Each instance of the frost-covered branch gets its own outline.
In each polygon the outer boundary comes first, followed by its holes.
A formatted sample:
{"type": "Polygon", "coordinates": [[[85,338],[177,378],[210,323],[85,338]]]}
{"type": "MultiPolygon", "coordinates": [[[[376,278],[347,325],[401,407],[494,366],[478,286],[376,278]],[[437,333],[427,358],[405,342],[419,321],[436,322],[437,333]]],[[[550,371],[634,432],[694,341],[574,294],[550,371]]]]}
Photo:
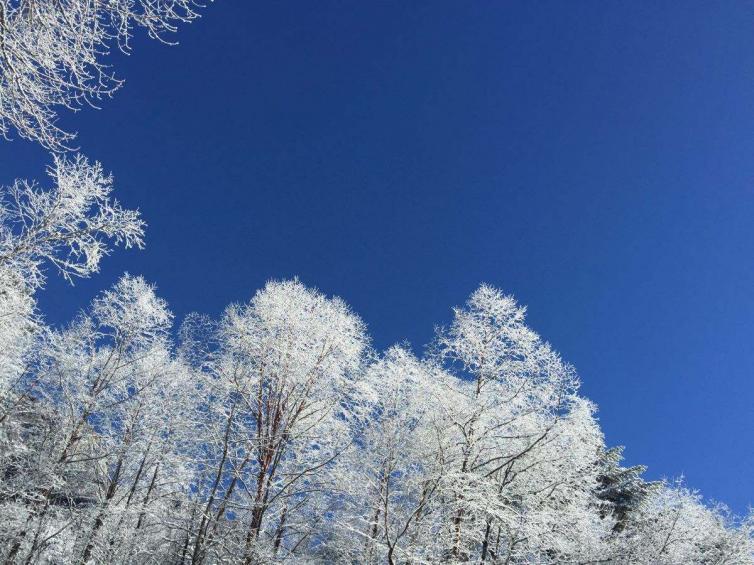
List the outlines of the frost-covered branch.
{"type": "Polygon", "coordinates": [[[189,22],[198,17],[199,4],[192,0],[0,0],[0,135],[8,137],[14,128],[20,136],[39,142],[48,149],[59,151],[67,149],[75,136],[57,126],[57,114],[60,107],[76,110],[83,105],[95,106],[101,99],[109,97],[123,84],[114,75],[107,62],[109,51],[113,46],[128,52],[134,28],[144,28],[151,37],[167,42],[180,23],[189,22]]]}
{"type": "Polygon", "coordinates": [[[99,163],[91,163],[82,155],[72,157],[54,156],[54,162],[48,172],[53,182],[52,188],[46,190],[33,181],[18,180],[0,191],[0,268],[19,273],[31,288],[39,288],[44,282],[43,266],[46,260],[56,267],[65,278],[87,277],[98,270],[101,259],[110,252],[110,244],[143,247],[145,225],[138,212],[125,209],[111,196],[113,179],[104,173],[99,163]]]}

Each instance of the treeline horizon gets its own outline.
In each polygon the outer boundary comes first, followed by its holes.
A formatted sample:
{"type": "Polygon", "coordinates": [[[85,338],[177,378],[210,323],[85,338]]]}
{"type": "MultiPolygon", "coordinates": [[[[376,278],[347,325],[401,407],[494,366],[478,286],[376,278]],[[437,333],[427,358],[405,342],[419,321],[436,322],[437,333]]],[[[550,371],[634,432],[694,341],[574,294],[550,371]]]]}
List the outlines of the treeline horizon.
{"type": "Polygon", "coordinates": [[[3,189],[0,243],[0,424],[0,557],[7,563],[268,563],[284,561],[332,563],[744,563],[752,560],[752,517],[736,518],[722,505],[710,506],[680,482],[645,482],[643,466],[622,467],[620,449],[606,446],[591,402],[580,395],[578,374],[525,323],[525,310],[512,297],[483,284],[438,332],[422,358],[403,345],[374,351],[364,322],[339,298],[331,298],[294,280],[270,282],[247,303],[230,305],[219,319],[191,313],[175,332],[172,312],[143,278],[126,274],[69,323],[57,329],[45,325],[33,298],[45,281],[45,264],[55,265],[66,278],[93,274],[111,242],[142,246],[144,224],[137,212],[122,209],[111,197],[112,180],[98,164],[79,157],[54,159],[51,189],[23,180],[3,189]]]}

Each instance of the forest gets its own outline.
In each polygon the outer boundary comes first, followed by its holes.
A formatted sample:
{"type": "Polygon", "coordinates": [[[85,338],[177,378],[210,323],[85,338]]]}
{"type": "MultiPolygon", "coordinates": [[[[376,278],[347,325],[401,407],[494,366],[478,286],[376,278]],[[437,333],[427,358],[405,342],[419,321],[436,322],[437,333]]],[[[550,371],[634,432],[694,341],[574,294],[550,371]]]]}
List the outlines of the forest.
{"type": "Polygon", "coordinates": [[[36,141],[52,152],[45,179],[7,181],[0,191],[0,560],[4,563],[137,563],[186,564],[235,563],[544,563],[754,564],[754,516],[735,516],[721,504],[710,504],[681,481],[647,481],[642,466],[624,466],[621,447],[606,445],[594,404],[580,394],[577,371],[526,323],[526,308],[498,288],[483,284],[452,312],[451,320],[420,353],[406,343],[379,352],[372,345],[366,323],[344,301],[294,280],[271,280],[247,302],[230,305],[218,319],[195,313],[178,322],[150,280],[128,274],[93,298],[89,307],[64,326],[48,325],[36,302],[50,275],[72,280],[93,276],[115,247],[143,247],[146,225],[139,212],[123,208],[113,196],[114,180],[102,165],[68,149],[74,137],[56,126],[56,110],[111,95],[119,85],[101,58],[111,43],[127,51],[132,31],[141,27],[158,39],[197,17],[198,7],[188,0],[0,0],[0,131],[36,141]]]}

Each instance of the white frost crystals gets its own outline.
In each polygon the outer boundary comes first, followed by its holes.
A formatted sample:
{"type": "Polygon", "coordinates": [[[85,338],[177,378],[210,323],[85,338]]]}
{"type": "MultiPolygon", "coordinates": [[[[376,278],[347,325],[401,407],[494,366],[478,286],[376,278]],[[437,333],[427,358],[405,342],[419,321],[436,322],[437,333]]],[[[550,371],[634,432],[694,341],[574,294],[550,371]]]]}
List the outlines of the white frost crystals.
{"type": "Polygon", "coordinates": [[[19,274],[31,288],[39,288],[44,280],[41,266],[46,260],[53,264],[65,278],[86,277],[97,271],[101,258],[109,253],[108,240],[126,247],[143,247],[144,225],[138,212],[124,209],[110,197],[112,190],[112,177],[104,174],[100,163],[91,163],[82,155],[71,157],[53,156],[54,163],[48,171],[54,184],[51,189],[43,189],[35,182],[18,180],[8,187],[3,187],[0,197],[0,268],[9,269],[19,274]]]}
{"type": "Polygon", "coordinates": [[[645,482],[642,467],[621,467],[621,451],[605,447],[593,404],[579,395],[577,373],[525,323],[525,309],[495,288],[482,285],[439,333],[422,359],[404,344],[381,354],[371,348],[366,326],[341,299],[329,297],[296,281],[271,281],[246,303],[229,306],[219,320],[191,314],[174,339],[172,312],[146,280],[126,274],[64,328],[47,327],[37,312],[34,294],[44,286],[44,264],[51,264],[66,278],[90,276],[113,244],[142,247],[144,225],[137,212],[126,210],[111,198],[112,179],[81,156],[55,157],[50,190],[22,180],[3,188],[0,215],[0,559],[6,563],[326,563],[597,563],[754,563],[753,519],[734,519],[722,506],[710,506],[680,484],[645,482]]]}
{"type": "Polygon", "coordinates": [[[34,181],[17,180],[11,185],[0,188],[0,321],[0,398],[14,380],[25,371],[29,360],[27,355],[41,326],[35,311],[34,293],[45,284],[44,265],[50,263],[67,279],[89,276],[98,270],[100,261],[110,250],[109,243],[143,247],[144,225],[138,212],[124,209],[110,197],[113,178],[104,174],[101,166],[78,155],[71,158],[56,155],[48,172],[53,182],[52,188],[43,189],[34,181]]]}
{"type": "Polygon", "coordinates": [[[66,149],[75,136],[57,126],[57,111],[61,106],[75,111],[83,105],[94,105],[104,97],[111,97],[123,82],[114,77],[105,61],[112,44],[127,52],[134,27],[144,28],[150,36],[165,41],[167,35],[175,31],[178,23],[191,21],[197,17],[197,4],[191,0],[0,0],[0,134],[8,138],[14,128],[20,136],[38,142],[50,150],[59,151],[66,149]]]}
{"type": "Polygon", "coordinates": [[[53,263],[68,278],[94,272],[110,241],[141,245],[142,220],[109,200],[110,180],[81,157],[72,161],[56,160],[56,188],[46,192],[27,182],[5,188],[2,226],[4,258],[0,286],[0,560],[6,563],[375,563],[643,563],[754,563],[754,520],[733,518],[722,506],[709,506],[681,484],[643,481],[643,467],[622,467],[620,449],[606,449],[593,404],[579,395],[577,374],[526,324],[524,308],[495,288],[481,285],[420,359],[405,344],[381,353],[372,350],[364,322],[339,298],[331,298],[296,281],[271,281],[247,303],[229,306],[219,320],[191,314],[174,340],[172,312],[147,281],[127,274],[64,328],[47,328],[36,313],[33,293],[41,287],[43,262],[53,263]]]}

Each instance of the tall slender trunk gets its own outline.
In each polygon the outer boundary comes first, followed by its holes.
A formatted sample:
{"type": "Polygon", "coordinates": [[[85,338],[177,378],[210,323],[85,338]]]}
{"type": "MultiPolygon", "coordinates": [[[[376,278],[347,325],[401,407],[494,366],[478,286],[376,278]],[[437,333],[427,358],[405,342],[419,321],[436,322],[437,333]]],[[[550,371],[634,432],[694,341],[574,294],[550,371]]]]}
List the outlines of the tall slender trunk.
{"type": "Polygon", "coordinates": [[[191,506],[192,508],[188,526],[186,529],[186,533],[185,540],[182,550],[179,562],[178,561],[179,565],[183,565],[185,562],[191,538],[191,533],[196,512],[198,506],[198,502],[191,506]]]}
{"type": "Polygon", "coordinates": [[[376,539],[379,523],[381,509],[378,503],[375,509],[374,515],[372,519],[368,534],[366,537],[364,552],[365,552],[365,562],[369,562],[371,559],[374,540],[376,539]]]}
{"type": "Polygon", "coordinates": [[[193,549],[191,563],[193,565],[200,564],[202,545],[206,531],[209,525],[208,521],[218,488],[221,482],[226,461],[228,456],[230,433],[234,417],[235,409],[235,404],[234,404],[228,417],[224,434],[223,447],[223,452],[218,466],[218,470],[210,492],[206,507],[201,519],[193,549]]]}
{"type": "Polygon", "coordinates": [[[93,550],[96,537],[99,530],[104,523],[105,516],[109,505],[116,492],[124,460],[125,455],[121,454],[116,464],[116,468],[110,481],[102,507],[95,521],[94,525],[90,534],[89,541],[82,556],[81,563],[87,563],[91,556],[93,550]]]}
{"type": "Polygon", "coordinates": [[[265,509],[263,502],[266,498],[266,490],[265,485],[267,477],[266,467],[262,465],[257,477],[257,487],[253,503],[249,529],[247,534],[245,547],[247,556],[245,560],[245,565],[252,565],[251,556],[250,552],[252,544],[257,538],[261,529],[265,509]]]}
{"type": "Polygon", "coordinates": [[[286,503],[283,509],[279,523],[276,531],[274,545],[274,555],[277,555],[277,553],[281,544],[285,529],[286,525],[288,507],[286,503]]]}
{"type": "Polygon", "coordinates": [[[146,493],[142,502],[142,508],[135,529],[139,530],[141,527],[146,514],[146,509],[152,492],[156,483],[160,467],[159,463],[157,463],[154,470],[151,481],[146,493]]]}
{"type": "Polygon", "coordinates": [[[491,528],[491,520],[488,518],[486,521],[486,525],[484,537],[482,545],[480,560],[483,562],[486,561],[488,551],[489,547],[489,543],[491,528]]]}
{"type": "MultiPolygon", "coordinates": [[[[459,503],[459,507],[456,514],[453,519],[454,539],[452,554],[457,561],[460,557],[461,547],[461,526],[464,513],[463,505],[464,498],[462,494],[458,494],[457,500],[459,503]]],[[[467,473],[469,453],[465,453],[461,469],[461,473],[467,473]]],[[[468,435],[471,436],[471,431],[468,435]]]]}
{"type": "MultiPolygon", "coordinates": [[[[489,516],[486,520],[486,527],[482,545],[481,556],[481,561],[485,561],[489,550],[490,538],[492,524],[492,520],[489,516]]],[[[512,466],[510,464],[506,469],[505,473],[500,483],[498,490],[498,496],[501,495],[504,487],[507,483],[512,466]]]]}

